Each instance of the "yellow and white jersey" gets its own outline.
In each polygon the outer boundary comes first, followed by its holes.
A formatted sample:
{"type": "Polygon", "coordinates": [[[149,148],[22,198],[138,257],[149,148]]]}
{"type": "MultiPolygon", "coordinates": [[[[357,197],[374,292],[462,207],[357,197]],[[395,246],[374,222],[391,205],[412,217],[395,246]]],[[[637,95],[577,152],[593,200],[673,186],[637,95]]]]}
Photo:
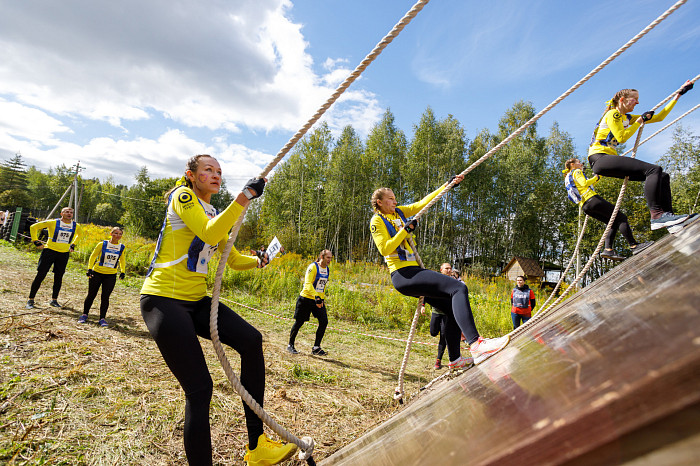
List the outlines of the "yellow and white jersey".
{"type": "MultiPolygon", "coordinates": [[[[611,155],[617,155],[617,145],[625,142],[636,132],[640,125],[636,122],[640,115],[630,114],[621,114],[618,110],[613,108],[606,112],[603,118],[596,127],[588,152],[589,156],[596,153],[603,153],[611,155]]],[[[669,102],[664,108],[653,116],[646,124],[662,121],[675,105],[676,101],[675,99],[669,102]]]]}
{"type": "Polygon", "coordinates": [[[43,229],[48,229],[48,240],[45,247],[52,250],[63,253],[68,252],[71,244],[75,244],[82,231],[82,227],[74,221],[67,223],[62,222],[61,219],[51,219],[36,223],[30,226],[31,241],[37,241],[39,232],[43,229]]]}
{"type": "Polygon", "coordinates": [[[116,274],[118,266],[122,274],[125,273],[126,267],[125,250],[125,246],[120,243],[115,244],[108,240],[104,240],[96,245],[88,261],[88,268],[102,274],[116,274]]]}
{"type": "Polygon", "coordinates": [[[407,240],[407,232],[403,229],[404,221],[398,211],[400,211],[406,219],[416,214],[441,192],[446,188],[445,184],[419,201],[409,205],[396,207],[397,212],[390,214],[375,213],[370,222],[370,230],[374,241],[380,253],[384,258],[391,272],[404,267],[418,264],[414,253],[407,240]]]}
{"type": "MultiPolygon", "coordinates": [[[[239,203],[233,202],[222,212],[217,214],[216,209],[209,204],[198,199],[192,189],[182,186],[171,193],[163,226],[160,233],[149,273],[141,290],[141,294],[162,296],[187,301],[196,301],[206,296],[206,276],[210,259],[219,246],[224,247],[228,238],[228,233],[244,209],[239,203]]],[[[226,263],[233,269],[242,270],[253,268],[257,265],[257,257],[242,255],[233,247],[226,263]]]]}

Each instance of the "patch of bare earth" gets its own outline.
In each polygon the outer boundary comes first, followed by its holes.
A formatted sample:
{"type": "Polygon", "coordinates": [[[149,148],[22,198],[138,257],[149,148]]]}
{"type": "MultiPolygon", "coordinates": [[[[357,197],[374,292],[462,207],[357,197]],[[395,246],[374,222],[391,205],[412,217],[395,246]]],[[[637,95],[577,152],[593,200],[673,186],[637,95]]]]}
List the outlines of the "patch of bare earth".
{"type": "MultiPolygon", "coordinates": [[[[110,328],[97,327],[99,295],[94,303],[88,324],[76,324],[87,289],[84,265],[70,263],[59,300],[65,307],[58,309],[48,307],[53,276],[48,274],[35,301],[43,308],[27,311],[24,307],[39,255],[21,252],[3,242],[0,246],[0,464],[186,465],[182,437],[185,395],[165,365],[139,314],[139,291],[142,277],[132,277],[116,284],[107,318],[110,328]]],[[[328,329],[322,345],[331,353],[326,358],[309,355],[316,327],[307,323],[301,330],[296,346],[303,354],[292,356],[285,351],[291,322],[232,305],[233,309],[263,332],[267,379],[265,409],[284,427],[299,437],[310,436],[316,441],[315,460],[323,459],[391,416],[400,408],[392,398],[405,345],[400,343],[328,329]]],[[[201,340],[215,386],[210,415],[215,464],[241,464],[247,441],[241,398],[231,389],[209,340],[201,340]]],[[[412,394],[437,374],[432,371],[434,347],[415,345],[406,376],[406,394],[412,394]]],[[[329,325],[367,334],[367,328],[331,321],[329,325]]],[[[232,349],[226,352],[235,370],[239,370],[239,357],[232,349]]],[[[393,338],[405,338],[404,332],[368,331],[393,338]]],[[[289,303],[287,317],[291,317],[294,303],[289,303]]],[[[285,464],[302,464],[295,458],[285,464]]]]}

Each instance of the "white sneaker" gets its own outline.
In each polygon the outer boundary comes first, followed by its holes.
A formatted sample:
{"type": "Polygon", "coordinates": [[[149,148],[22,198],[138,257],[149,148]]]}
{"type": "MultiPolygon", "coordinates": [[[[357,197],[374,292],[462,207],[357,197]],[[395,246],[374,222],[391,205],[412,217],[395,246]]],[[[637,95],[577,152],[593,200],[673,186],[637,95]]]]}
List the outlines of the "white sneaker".
{"type": "Polygon", "coordinates": [[[505,347],[509,342],[511,336],[507,335],[506,336],[493,339],[485,339],[481,337],[474,343],[470,345],[470,351],[474,359],[474,363],[478,364],[505,347]]]}

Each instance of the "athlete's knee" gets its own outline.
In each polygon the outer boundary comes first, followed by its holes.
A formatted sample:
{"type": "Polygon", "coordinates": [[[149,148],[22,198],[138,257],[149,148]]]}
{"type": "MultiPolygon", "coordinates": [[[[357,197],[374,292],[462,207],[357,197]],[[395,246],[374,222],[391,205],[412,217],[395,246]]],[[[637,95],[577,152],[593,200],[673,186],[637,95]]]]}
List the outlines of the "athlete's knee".
{"type": "Polygon", "coordinates": [[[656,165],[651,165],[645,172],[646,177],[655,176],[662,176],[663,172],[662,168],[660,166],[656,165]]]}
{"type": "Polygon", "coordinates": [[[319,326],[324,326],[324,327],[328,325],[328,320],[327,316],[323,315],[318,318],[318,322],[319,326]]]}
{"type": "Polygon", "coordinates": [[[209,375],[203,380],[198,381],[197,387],[186,390],[185,394],[186,398],[189,402],[194,403],[198,405],[204,404],[208,405],[212,399],[213,393],[213,382],[210,376],[209,375]]]}

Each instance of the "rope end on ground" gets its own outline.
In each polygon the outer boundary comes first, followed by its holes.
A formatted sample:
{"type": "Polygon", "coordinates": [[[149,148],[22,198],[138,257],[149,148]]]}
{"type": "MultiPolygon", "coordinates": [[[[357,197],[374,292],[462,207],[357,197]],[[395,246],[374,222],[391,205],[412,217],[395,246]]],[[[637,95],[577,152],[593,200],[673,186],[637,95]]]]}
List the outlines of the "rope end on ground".
{"type": "Polygon", "coordinates": [[[398,387],[396,389],[395,387],[394,398],[394,399],[398,401],[401,404],[403,404],[403,394],[402,390],[398,387]]]}
{"type": "Polygon", "coordinates": [[[308,446],[304,449],[300,449],[298,456],[301,461],[306,460],[309,465],[315,465],[315,462],[312,457],[314,448],[315,447],[315,443],[312,437],[302,437],[302,442],[308,446]]]}

